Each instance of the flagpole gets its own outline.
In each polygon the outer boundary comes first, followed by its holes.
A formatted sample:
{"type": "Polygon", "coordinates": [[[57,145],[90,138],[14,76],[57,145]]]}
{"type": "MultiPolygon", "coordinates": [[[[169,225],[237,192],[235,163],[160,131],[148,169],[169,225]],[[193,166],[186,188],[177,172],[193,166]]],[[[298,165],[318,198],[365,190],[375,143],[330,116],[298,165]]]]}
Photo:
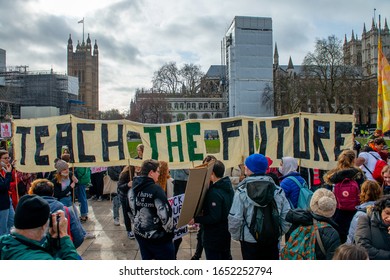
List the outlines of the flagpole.
{"type": "Polygon", "coordinates": [[[379,21],[378,36],[378,54],[377,75],[378,88],[377,99],[377,126],[376,126],[378,130],[382,130],[383,128],[383,99],[382,84],[382,80],[383,78],[381,72],[382,63],[381,62],[382,49],[381,36],[381,22],[380,13],[378,16],[379,21]]]}
{"type": "Polygon", "coordinates": [[[84,41],[84,16],[83,18],[83,22],[82,20],[83,26],[83,43],[84,41]]]}

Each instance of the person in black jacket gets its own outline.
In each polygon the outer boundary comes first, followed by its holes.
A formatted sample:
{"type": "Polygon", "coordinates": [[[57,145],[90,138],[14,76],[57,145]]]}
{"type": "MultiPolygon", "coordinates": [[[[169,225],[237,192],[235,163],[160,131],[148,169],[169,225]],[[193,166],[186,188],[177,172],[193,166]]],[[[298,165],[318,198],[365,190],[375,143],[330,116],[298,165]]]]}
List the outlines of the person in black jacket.
{"type": "Polygon", "coordinates": [[[355,234],[355,243],[365,248],[368,252],[370,260],[390,260],[390,195],[386,195],[377,201],[376,202],[371,212],[368,211],[367,215],[363,215],[359,217],[358,224],[355,234]]]}
{"type": "Polygon", "coordinates": [[[206,194],[202,209],[202,215],[194,217],[188,224],[199,223],[203,226],[203,235],[202,237],[203,245],[207,260],[226,260],[231,259],[231,236],[228,227],[228,215],[233,201],[234,193],[232,185],[229,176],[223,177],[225,170],[225,166],[221,161],[217,160],[214,165],[210,179],[212,183],[209,188],[206,194]]]}
{"type": "Polygon", "coordinates": [[[143,260],[149,260],[153,259],[160,260],[175,260],[175,250],[173,242],[173,226],[172,211],[164,191],[157,183],[159,174],[159,162],[152,159],[144,161],[141,167],[140,176],[134,178],[132,182],[132,187],[129,194],[129,201],[131,210],[134,217],[134,233],[140,249],[141,255],[143,260]]]}
{"type": "MultiPolygon", "coordinates": [[[[134,234],[131,227],[131,220],[129,215],[130,209],[128,199],[128,193],[131,187],[133,179],[135,175],[134,170],[135,170],[134,166],[127,166],[123,168],[123,169],[116,178],[117,180],[117,196],[115,196],[113,200],[113,204],[114,224],[116,225],[120,225],[119,220],[119,208],[122,207],[122,212],[127,233],[129,239],[135,239],[134,234]]],[[[110,169],[107,170],[110,171],[110,169]]]]}
{"type": "MultiPolygon", "coordinates": [[[[336,209],[336,198],[332,192],[324,188],[321,188],[314,192],[311,201],[309,210],[301,209],[293,209],[288,212],[286,217],[286,221],[292,223],[292,232],[300,226],[308,226],[313,225],[313,219],[314,219],[320,222],[325,222],[329,225],[318,229],[326,254],[323,253],[317,241],[315,245],[316,260],[331,260],[337,247],[340,245],[340,240],[339,235],[335,228],[337,226],[331,219],[336,209]]],[[[290,241],[286,233],[286,240],[290,241]]]]}

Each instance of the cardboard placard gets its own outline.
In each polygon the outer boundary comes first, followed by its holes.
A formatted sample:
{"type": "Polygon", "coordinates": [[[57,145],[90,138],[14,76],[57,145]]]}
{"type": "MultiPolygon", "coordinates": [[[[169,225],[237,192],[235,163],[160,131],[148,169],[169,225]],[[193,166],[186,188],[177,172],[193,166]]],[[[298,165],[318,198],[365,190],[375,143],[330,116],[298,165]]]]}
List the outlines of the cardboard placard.
{"type": "Polygon", "coordinates": [[[214,161],[210,161],[210,162],[196,167],[189,170],[189,177],[187,183],[183,204],[181,212],[177,226],[177,228],[181,227],[185,225],[194,217],[200,214],[202,207],[203,202],[210,183],[210,176],[211,176],[214,164],[214,161]]]}

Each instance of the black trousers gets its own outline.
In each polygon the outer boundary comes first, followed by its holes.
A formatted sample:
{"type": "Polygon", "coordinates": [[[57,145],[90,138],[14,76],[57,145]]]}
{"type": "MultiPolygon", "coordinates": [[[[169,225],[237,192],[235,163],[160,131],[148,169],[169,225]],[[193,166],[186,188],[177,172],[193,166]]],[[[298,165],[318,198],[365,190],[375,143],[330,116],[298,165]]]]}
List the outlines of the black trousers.
{"type": "Polygon", "coordinates": [[[273,244],[267,244],[251,243],[243,241],[240,241],[241,245],[241,251],[243,260],[279,260],[279,253],[278,242],[273,244]]]}

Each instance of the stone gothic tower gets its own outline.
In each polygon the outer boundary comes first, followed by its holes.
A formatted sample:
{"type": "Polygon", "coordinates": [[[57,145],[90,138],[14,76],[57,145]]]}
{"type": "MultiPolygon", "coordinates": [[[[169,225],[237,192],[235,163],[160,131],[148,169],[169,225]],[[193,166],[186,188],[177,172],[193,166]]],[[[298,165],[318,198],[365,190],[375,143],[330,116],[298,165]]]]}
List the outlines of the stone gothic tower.
{"type": "Polygon", "coordinates": [[[91,119],[97,119],[99,116],[99,54],[96,39],[92,50],[92,46],[89,33],[86,41],[81,43],[78,41],[75,52],[73,49],[73,44],[70,33],[68,41],[67,54],[67,67],[68,75],[78,77],[79,83],[79,99],[83,102],[86,109],[86,113],[83,117],[91,119]]]}
{"type": "MultiPolygon", "coordinates": [[[[377,25],[374,21],[374,19],[372,19],[371,29],[367,31],[364,23],[363,30],[361,39],[360,41],[356,35],[356,38],[352,30],[352,36],[350,41],[347,41],[347,36],[345,36],[343,48],[344,54],[344,60],[345,64],[349,65],[353,65],[362,66],[364,75],[369,77],[370,76],[376,76],[377,70],[378,46],[378,41],[379,29],[377,25]]],[[[387,22],[387,19],[385,19],[384,26],[380,31],[384,53],[389,60],[390,57],[390,34],[387,22]]]]}

